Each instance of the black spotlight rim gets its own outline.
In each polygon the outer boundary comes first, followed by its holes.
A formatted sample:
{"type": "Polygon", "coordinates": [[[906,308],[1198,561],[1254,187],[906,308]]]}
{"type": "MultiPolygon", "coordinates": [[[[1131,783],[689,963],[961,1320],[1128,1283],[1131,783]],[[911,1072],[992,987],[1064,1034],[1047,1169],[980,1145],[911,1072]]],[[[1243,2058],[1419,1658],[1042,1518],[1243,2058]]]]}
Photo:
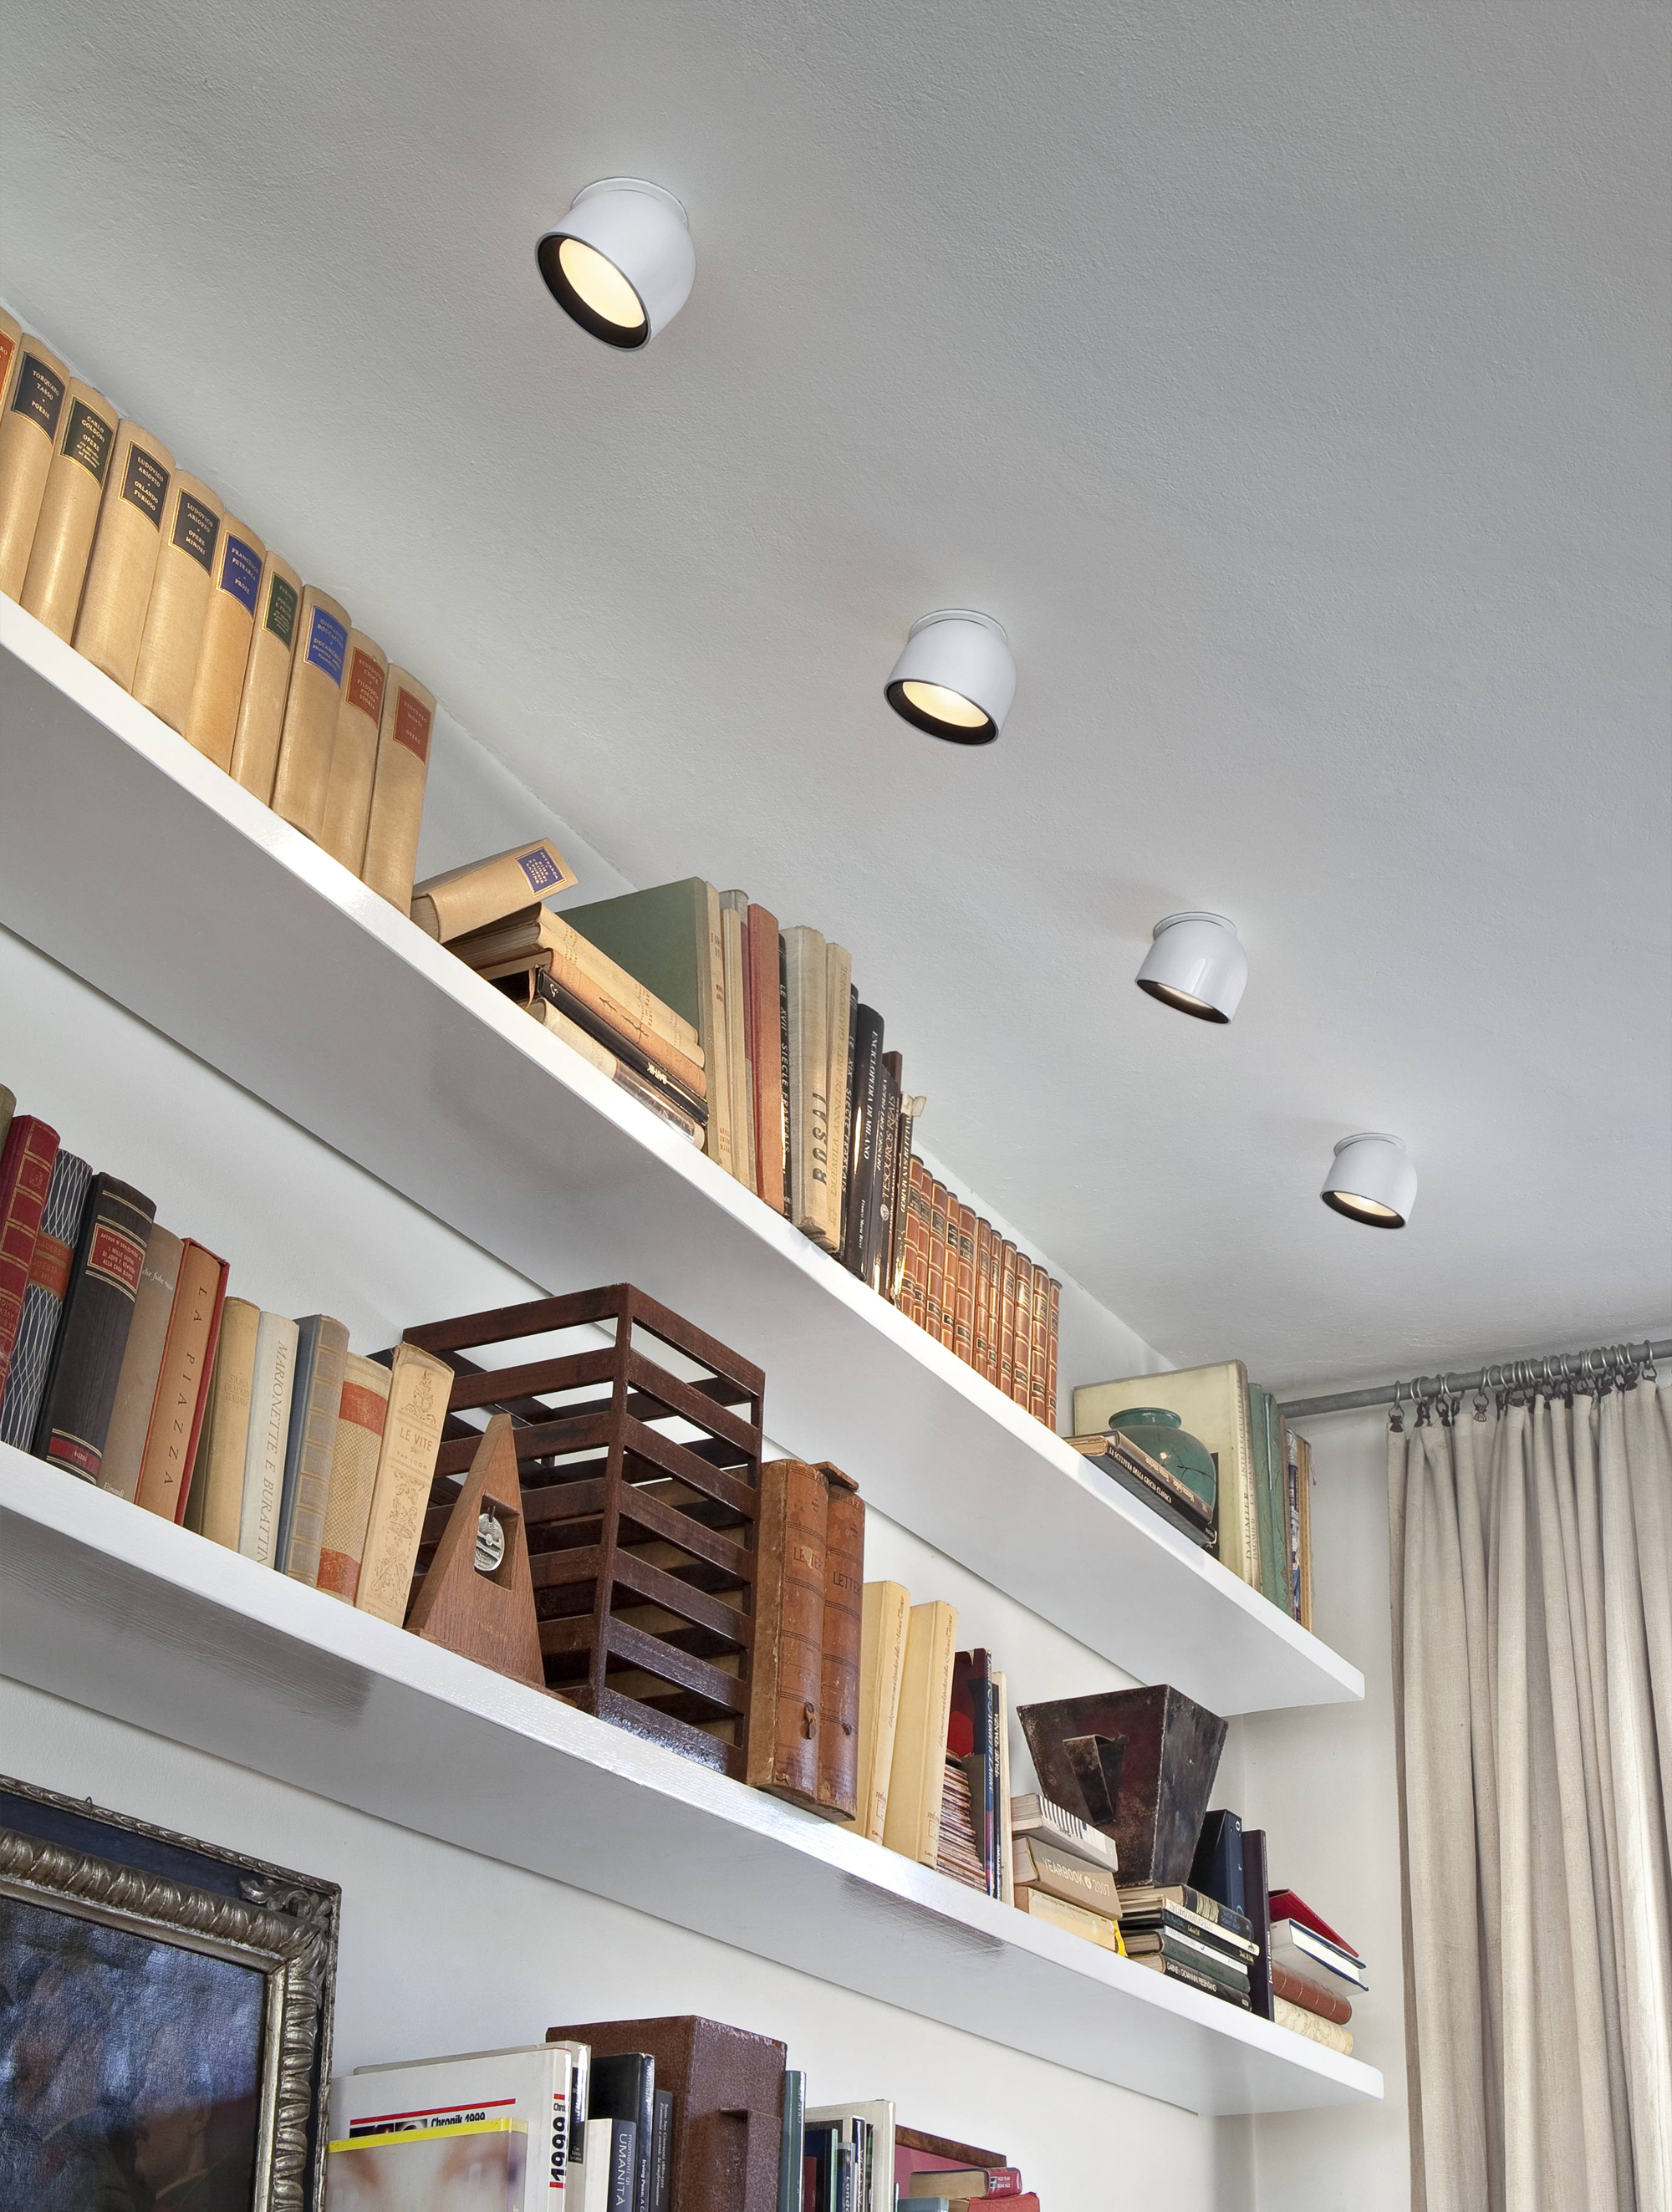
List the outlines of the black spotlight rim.
{"type": "Polygon", "coordinates": [[[1407,1218],[1392,1209],[1387,1209],[1384,1217],[1373,1216],[1359,1211],[1353,1204],[1342,1202],[1343,1199],[1351,1199],[1354,1194],[1325,1191],[1320,1194],[1323,1202],[1342,1217],[1358,1224],[1380,1230],[1400,1230],[1407,1225],[1407,1218]]]}
{"type": "Polygon", "coordinates": [[[1176,993],[1173,988],[1152,978],[1138,978],[1138,988],[1160,1003],[1185,1015],[1219,1025],[1228,1025],[1231,1018],[1220,1010],[1188,994],[1176,993]]]}
{"type": "Polygon", "coordinates": [[[641,323],[631,330],[598,314],[575,291],[562,270],[559,256],[561,246],[572,234],[554,231],[540,240],[536,254],[542,277],[552,296],[576,324],[599,339],[620,349],[636,349],[647,343],[650,332],[648,316],[640,298],[641,323]]]}
{"type": "Polygon", "coordinates": [[[994,742],[999,731],[990,716],[981,726],[951,726],[927,714],[904,695],[904,679],[889,683],[885,690],[887,702],[899,716],[920,730],[946,742],[969,746],[982,746],[994,742]]]}

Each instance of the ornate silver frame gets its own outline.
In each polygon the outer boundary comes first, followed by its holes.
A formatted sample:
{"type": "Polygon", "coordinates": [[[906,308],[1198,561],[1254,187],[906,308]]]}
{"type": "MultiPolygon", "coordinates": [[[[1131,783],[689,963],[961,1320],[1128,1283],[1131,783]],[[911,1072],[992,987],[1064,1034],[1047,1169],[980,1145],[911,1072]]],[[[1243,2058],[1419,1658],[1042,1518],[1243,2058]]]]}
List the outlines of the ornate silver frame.
{"type": "Polygon", "coordinates": [[[223,1895],[0,1825],[0,1893],[259,1970],[266,1978],[261,2100],[252,2212],[316,2212],[322,2204],[325,2130],[321,2123],[329,2071],[332,1996],[340,1891],[335,1886],[21,1782],[0,1777],[0,1791],[125,1835],[150,1839],[236,1870],[239,1898],[223,1895]]]}

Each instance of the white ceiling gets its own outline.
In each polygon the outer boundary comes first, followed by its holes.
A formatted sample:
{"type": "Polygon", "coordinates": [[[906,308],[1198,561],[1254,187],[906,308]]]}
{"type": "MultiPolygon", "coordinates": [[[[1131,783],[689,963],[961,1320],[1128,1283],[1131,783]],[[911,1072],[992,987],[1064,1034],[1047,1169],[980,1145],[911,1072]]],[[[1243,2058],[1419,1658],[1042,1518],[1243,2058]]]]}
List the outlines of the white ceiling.
{"type": "Polygon", "coordinates": [[[842,939],[929,1109],[924,1141],[1177,1362],[1239,1353],[1272,1385],[1364,1378],[1672,1323],[1663,106],[1659,15],[1626,0],[1457,0],[1442,8],[1245,0],[1237,5],[648,0],[463,7],[315,0],[249,9],[73,3],[9,13],[0,100],[0,289],[207,477],[635,882],[699,872],[842,939]],[[620,356],[576,331],[539,286],[533,243],[582,183],[622,172],[651,177],[687,202],[700,260],[690,305],[644,356],[620,356]],[[879,690],[909,620],[948,603],[988,609],[1010,628],[1021,688],[1001,743],[972,754],[922,738],[888,715],[879,690]],[[1229,1031],[1181,1020],[1131,987],[1153,920],[1201,905],[1237,920],[1253,979],[1229,1031]],[[1364,1127],[1405,1134],[1423,1177],[1411,1230],[1381,1237],[1339,1220],[1315,1196],[1335,1139],[1364,1127]]]}

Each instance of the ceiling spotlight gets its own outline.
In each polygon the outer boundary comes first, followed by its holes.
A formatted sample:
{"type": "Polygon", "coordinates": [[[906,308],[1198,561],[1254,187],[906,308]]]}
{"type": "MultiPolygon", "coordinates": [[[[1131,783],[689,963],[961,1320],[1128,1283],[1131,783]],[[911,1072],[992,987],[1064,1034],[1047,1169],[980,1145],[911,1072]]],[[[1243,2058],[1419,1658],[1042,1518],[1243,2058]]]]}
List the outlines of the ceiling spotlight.
{"type": "Polygon", "coordinates": [[[538,242],[538,257],[541,273],[554,298],[581,326],[606,343],[624,349],[641,347],[672,319],[688,298],[695,278],[696,258],[684,208],[671,193],[641,179],[616,178],[592,183],[577,194],[566,216],[538,242]]]}
{"type": "Polygon", "coordinates": [[[1139,988],[1164,1004],[1202,1020],[1220,1024],[1229,1024],[1243,994],[1248,972],[1247,958],[1234,924],[1222,915],[1204,912],[1187,912],[1166,917],[1154,927],[1152,945],[1135,977],[1139,988]]]}
{"type": "Polygon", "coordinates": [[[996,738],[1013,700],[1017,674],[1003,628],[989,617],[966,610],[945,610],[928,614],[915,623],[885,687],[885,697],[897,714],[918,728],[951,742],[968,745],[988,744],[996,738]]]}
{"type": "Polygon", "coordinates": [[[1321,1193],[1324,1203],[1351,1219],[1378,1228],[1400,1229],[1407,1224],[1416,1193],[1417,1174],[1402,1140],[1387,1133],[1364,1133],[1342,1139],[1335,1146],[1334,1161],[1321,1193]]]}

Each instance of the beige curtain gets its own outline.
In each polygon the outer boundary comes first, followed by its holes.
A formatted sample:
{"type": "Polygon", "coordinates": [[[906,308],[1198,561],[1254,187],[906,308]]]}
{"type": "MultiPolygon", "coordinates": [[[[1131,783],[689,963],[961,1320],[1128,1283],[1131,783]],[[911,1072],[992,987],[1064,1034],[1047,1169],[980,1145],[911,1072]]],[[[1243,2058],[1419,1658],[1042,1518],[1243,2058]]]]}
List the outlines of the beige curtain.
{"type": "Polygon", "coordinates": [[[1649,1376],[1597,1395],[1463,1402],[1452,1419],[1405,1419],[1389,1438],[1393,1624],[1406,1880],[1406,1990],[1415,2204],[1420,2212],[1672,2212],[1672,1885],[1667,1818],[1672,1801],[1672,1396],[1649,1376]]]}

